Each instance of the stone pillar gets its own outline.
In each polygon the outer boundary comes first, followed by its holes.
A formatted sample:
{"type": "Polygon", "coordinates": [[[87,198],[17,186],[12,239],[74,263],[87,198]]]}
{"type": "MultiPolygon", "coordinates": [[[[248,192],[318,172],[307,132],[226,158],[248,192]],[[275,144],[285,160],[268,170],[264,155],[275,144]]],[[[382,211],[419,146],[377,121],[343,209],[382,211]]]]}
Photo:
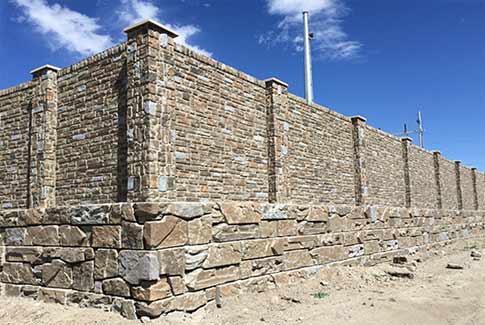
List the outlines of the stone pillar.
{"type": "Polygon", "coordinates": [[[457,197],[458,209],[461,210],[463,209],[463,201],[461,183],[461,173],[460,169],[461,165],[461,161],[457,160],[455,162],[454,160],[455,166],[456,183],[457,193],[457,197]]]}
{"type": "Polygon", "coordinates": [[[442,190],[441,181],[440,162],[441,152],[439,151],[433,151],[434,163],[434,174],[436,186],[437,198],[436,196],[437,208],[441,210],[443,206],[442,201],[442,190]]]}
{"type": "Polygon", "coordinates": [[[285,162],[288,156],[288,137],[289,125],[287,121],[288,109],[288,85],[285,83],[275,78],[265,80],[266,86],[267,106],[268,168],[268,173],[269,177],[268,182],[269,187],[268,192],[269,202],[283,202],[287,201],[290,195],[290,190],[287,177],[288,173],[287,166],[285,162]]]}
{"type": "Polygon", "coordinates": [[[472,180],[473,186],[474,204],[474,208],[475,210],[479,210],[479,200],[477,184],[477,168],[473,167],[471,168],[472,172],[472,180]]]}
{"type": "Polygon", "coordinates": [[[409,148],[412,142],[412,138],[406,137],[402,138],[401,137],[402,145],[402,151],[404,170],[405,195],[405,203],[408,208],[412,206],[412,202],[411,187],[410,179],[409,158],[409,148]]]}
{"type": "Polygon", "coordinates": [[[366,119],[361,116],[355,116],[351,118],[353,129],[354,151],[354,163],[355,195],[356,205],[365,205],[367,200],[366,199],[368,195],[368,182],[366,169],[365,156],[365,129],[366,119]]]}
{"type": "Polygon", "coordinates": [[[174,188],[174,180],[166,175],[165,168],[168,163],[163,155],[164,146],[162,136],[163,91],[161,83],[161,66],[162,46],[166,46],[170,39],[177,38],[177,34],[168,28],[152,20],[147,20],[129,27],[124,30],[128,37],[127,50],[127,118],[126,124],[127,132],[127,201],[157,201],[174,188]]]}
{"type": "Polygon", "coordinates": [[[45,65],[31,71],[33,80],[36,84],[33,93],[31,105],[29,126],[30,132],[30,148],[29,171],[28,206],[33,208],[40,207],[50,207],[55,206],[56,162],[57,124],[57,72],[61,69],[49,65],[45,65]]]}

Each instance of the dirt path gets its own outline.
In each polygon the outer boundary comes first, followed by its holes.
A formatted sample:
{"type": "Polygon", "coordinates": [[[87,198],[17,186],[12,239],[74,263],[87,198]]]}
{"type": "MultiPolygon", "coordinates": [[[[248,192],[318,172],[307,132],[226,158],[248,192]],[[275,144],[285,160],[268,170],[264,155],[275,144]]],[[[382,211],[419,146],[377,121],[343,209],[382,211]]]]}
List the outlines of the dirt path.
{"type": "MultiPolygon", "coordinates": [[[[392,277],[383,272],[384,266],[370,268],[356,267],[344,267],[330,268],[321,279],[307,282],[303,285],[256,294],[249,294],[224,300],[222,309],[211,306],[192,315],[174,314],[150,324],[336,324],[362,325],[371,324],[407,325],[414,324],[449,324],[458,325],[485,324],[485,258],[474,260],[470,257],[470,245],[479,245],[470,243],[465,248],[463,244],[453,247],[454,252],[445,256],[433,256],[422,263],[418,263],[414,279],[392,277]],[[464,266],[464,270],[454,270],[445,268],[450,261],[464,266]]],[[[81,309],[56,305],[47,305],[23,299],[10,299],[1,297],[0,324],[72,324],[76,325],[99,324],[136,324],[140,322],[123,320],[120,316],[93,309],[81,309]]]]}

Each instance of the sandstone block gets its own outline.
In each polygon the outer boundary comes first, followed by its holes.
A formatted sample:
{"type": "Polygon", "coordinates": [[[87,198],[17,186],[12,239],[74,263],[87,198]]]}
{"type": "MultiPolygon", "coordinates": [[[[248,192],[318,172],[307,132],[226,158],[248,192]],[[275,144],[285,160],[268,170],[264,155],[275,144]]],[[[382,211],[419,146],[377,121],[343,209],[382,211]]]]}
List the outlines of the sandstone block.
{"type": "Polygon", "coordinates": [[[23,263],[13,263],[5,262],[3,265],[3,269],[1,274],[1,282],[19,284],[28,284],[35,285],[39,283],[35,276],[30,265],[23,263]]]}
{"type": "Polygon", "coordinates": [[[42,256],[43,259],[46,260],[60,259],[65,262],[69,264],[82,262],[89,259],[93,259],[94,257],[93,248],[76,248],[54,247],[48,247],[43,249],[42,256]]]}
{"type": "Polygon", "coordinates": [[[261,220],[261,215],[258,209],[259,208],[256,203],[244,202],[246,203],[234,202],[225,202],[219,204],[221,211],[229,225],[240,224],[258,224],[261,220]]]}
{"type": "Polygon", "coordinates": [[[205,293],[206,292],[201,291],[200,292],[188,293],[182,296],[176,297],[176,302],[175,304],[177,309],[183,311],[187,312],[191,312],[196,310],[203,306],[207,303],[207,299],[205,293]]]}
{"type": "Polygon", "coordinates": [[[268,238],[277,237],[277,221],[261,221],[260,225],[259,226],[259,237],[264,238],[268,238]]]}
{"type": "Polygon", "coordinates": [[[5,241],[6,245],[13,246],[30,245],[31,243],[26,242],[26,228],[7,228],[5,231],[5,241]]]}
{"type": "Polygon", "coordinates": [[[72,269],[65,263],[59,260],[55,260],[51,263],[47,263],[42,266],[42,282],[44,286],[59,288],[71,288],[73,281],[72,269]]]}
{"type": "Polygon", "coordinates": [[[199,290],[224,283],[226,282],[238,280],[240,275],[239,267],[234,266],[225,267],[216,269],[210,269],[206,270],[198,269],[187,274],[186,273],[185,280],[186,286],[190,289],[195,290],[199,290]]]}
{"type": "Polygon", "coordinates": [[[328,210],[324,207],[311,207],[308,214],[306,218],[307,221],[314,222],[325,222],[328,220],[329,216],[328,210]]]}
{"type": "Polygon", "coordinates": [[[186,248],[185,259],[186,270],[193,270],[200,267],[208,256],[208,246],[195,246],[193,247],[188,247],[186,248]]]}
{"type": "Polygon", "coordinates": [[[282,255],[285,247],[287,243],[287,239],[282,238],[280,239],[268,239],[248,241],[244,241],[241,243],[242,247],[242,259],[252,259],[266,257],[276,255],[282,255]]]}
{"type": "Polygon", "coordinates": [[[160,264],[156,252],[142,251],[136,251],[127,250],[119,252],[119,266],[120,274],[125,280],[131,284],[137,285],[142,281],[147,281],[158,280],[160,273],[160,264]]]}
{"type": "Polygon", "coordinates": [[[133,222],[122,222],[122,247],[128,249],[143,249],[143,226],[133,222]]]}
{"type": "Polygon", "coordinates": [[[190,220],[195,218],[200,217],[211,212],[212,208],[209,204],[198,203],[186,202],[176,202],[174,203],[170,203],[164,213],[172,215],[186,220],[190,220]]]}
{"type": "Polygon", "coordinates": [[[342,232],[347,230],[347,219],[346,217],[342,217],[336,214],[332,214],[330,218],[329,216],[328,223],[328,231],[331,232],[342,232]]]}
{"type": "Polygon", "coordinates": [[[22,210],[21,214],[19,217],[23,224],[28,225],[37,225],[42,224],[45,213],[45,209],[40,208],[36,208],[34,209],[30,209],[22,210]]]}
{"type": "Polygon", "coordinates": [[[89,236],[80,228],[76,226],[63,225],[59,227],[59,238],[61,246],[89,246],[89,236]]]}
{"type": "Polygon", "coordinates": [[[88,261],[83,263],[77,264],[72,267],[73,271],[73,283],[72,288],[76,290],[83,291],[92,291],[94,288],[94,261],[88,261]]]}
{"type": "Polygon", "coordinates": [[[102,284],[102,288],[104,293],[110,295],[125,297],[130,297],[130,289],[128,285],[123,279],[119,278],[114,278],[112,279],[108,279],[103,281],[102,284]]]}
{"type": "Polygon", "coordinates": [[[328,232],[328,227],[326,222],[311,222],[303,221],[298,227],[298,233],[302,235],[316,235],[323,234],[328,232]]]}
{"type": "Polygon", "coordinates": [[[215,244],[210,246],[208,250],[208,255],[202,265],[203,268],[210,268],[229,265],[238,264],[241,260],[241,243],[226,243],[222,244],[215,244]]]}
{"type": "Polygon", "coordinates": [[[142,301],[154,301],[163,299],[172,296],[171,288],[167,278],[161,278],[160,280],[152,282],[144,283],[140,286],[134,287],[131,289],[131,293],[134,299],[142,301]]]}
{"type": "Polygon", "coordinates": [[[110,217],[110,223],[113,224],[119,224],[123,221],[133,222],[137,222],[134,214],[134,210],[131,204],[127,203],[123,203],[121,204],[117,204],[112,206],[110,217]]]}
{"type": "Polygon", "coordinates": [[[39,261],[42,254],[42,249],[38,247],[7,247],[5,255],[6,261],[11,262],[21,262],[34,264],[39,261]]]}
{"type": "Polygon", "coordinates": [[[258,225],[234,225],[220,224],[213,227],[213,238],[216,242],[231,241],[241,240],[248,239],[257,238],[259,233],[258,229],[258,225]]]}
{"type": "Polygon", "coordinates": [[[153,220],[161,218],[162,214],[165,210],[167,206],[167,204],[161,203],[138,203],[133,206],[135,216],[138,221],[143,222],[147,220],[153,220]]]}
{"type": "Polygon", "coordinates": [[[297,236],[289,238],[288,237],[287,241],[284,246],[284,250],[286,251],[290,250],[307,249],[311,249],[316,246],[318,246],[318,240],[319,240],[318,236],[297,236]]]}
{"type": "Polygon", "coordinates": [[[185,248],[174,248],[172,249],[165,249],[157,251],[159,260],[160,268],[160,274],[177,275],[184,274],[185,268],[185,248]]]}
{"type": "Polygon", "coordinates": [[[205,244],[210,242],[212,238],[212,221],[210,217],[202,217],[197,219],[189,221],[188,224],[188,232],[189,244],[195,245],[196,244],[205,244]]]}
{"type": "Polygon", "coordinates": [[[26,239],[27,241],[32,243],[32,245],[45,246],[59,246],[59,239],[58,226],[35,226],[27,228],[27,232],[26,239]]]}
{"type": "Polygon", "coordinates": [[[265,204],[261,206],[262,214],[262,220],[271,220],[288,219],[288,206],[285,204],[265,204]]]}
{"type": "Polygon", "coordinates": [[[337,261],[343,260],[348,258],[347,251],[345,247],[338,245],[340,246],[328,246],[316,248],[311,251],[311,255],[314,257],[318,264],[324,264],[337,261]]]}
{"type": "Polygon", "coordinates": [[[118,298],[113,300],[112,310],[117,312],[121,314],[124,317],[130,320],[137,320],[135,305],[133,301],[129,300],[121,299],[118,298]]]}
{"type": "Polygon", "coordinates": [[[278,236],[294,236],[298,235],[298,224],[296,220],[280,220],[278,221],[277,230],[278,236]]]}
{"type": "Polygon", "coordinates": [[[188,241],[188,226],[186,221],[172,216],[166,216],[160,221],[154,221],[146,222],[144,228],[144,237],[146,248],[157,248],[178,246],[186,244],[188,241]]]}
{"type": "Polygon", "coordinates": [[[285,252],[284,257],[284,269],[287,270],[310,266],[314,265],[314,262],[308,250],[296,250],[298,251],[293,251],[285,252]]]}
{"type": "Polygon", "coordinates": [[[243,261],[241,264],[241,277],[244,278],[255,277],[274,273],[283,271],[283,267],[284,265],[282,256],[278,256],[276,257],[272,257],[254,260],[243,261]]]}
{"type": "Polygon", "coordinates": [[[185,293],[186,291],[185,283],[184,282],[183,277],[179,276],[169,276],[168,278],[170,286],[174,295],[180,295],[185,293]]]}
{"type": "Polygon", "coordinates": [[[92,229],[92,247],[113,248],[121,248],[121,226],[108,226],[104,225],[102,226],[94,226],[92,229]]]}
{"type": "Polygon", "coordinates": [[[118,263],[118,252],[114,249],[98,249],[95,253],[94,278],[97,280],[119,276],[118,263]]]}

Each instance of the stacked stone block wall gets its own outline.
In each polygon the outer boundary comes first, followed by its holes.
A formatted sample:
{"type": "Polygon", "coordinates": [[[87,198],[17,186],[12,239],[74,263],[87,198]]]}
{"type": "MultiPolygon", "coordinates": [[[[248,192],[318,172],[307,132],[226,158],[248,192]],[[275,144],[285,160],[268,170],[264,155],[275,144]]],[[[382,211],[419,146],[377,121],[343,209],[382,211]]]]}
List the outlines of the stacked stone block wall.
{"type": "Polygon", "coordinates": [[[461,187],[463,202],[463,209],[471,210],[476,209],[475,192],[473,175],[473,171],[469,168],[460,166],[460,179],[461,187]]]}
{"type": "Polygon", "coordinates": [[[445,209],[458,209],[459,205],[458,203],[456,175],[455,163],[444,158],[440,157],[439,161],[440,169],[441,197],[442,195],[442,207],[445,209]]]}
{"type": "Polygon", "coordinates": [[[476,171],[476,175],[477,175],[476,179],[477,189],[477,197],[478,205],[481,210],[485,209],[485,174],[478,171],[476,171]]]}
{"type": "Polygon", "coordinates": [[[399,254],[412,254],[461,239],[477,239],[483,236],[485,211],[463,211],[367,206],[274,204],[246,202],[190,203],[181,202],[96,205],[76,207],[17,210],[3,210],[0,214],[1,229],[0,270],[1,287],[6,295],[28,297],[48,302],[94,307],[117,311],[129,318],[147,316],[153,318],[175,310],[190,312],[224,297],[248,290],[262,290],[286,285],[293,279],[314,274],[320,269],[337,262],[371,265],[389,260],[399,254]]]}
{"type": "Polygon", "coordinates": [[[434,154],[416,146],[412,145],[411,144],[409,152],[409,164],[411,199],[411,206],[422,208],[439,208],[437,204],[438,193],[435,175],[434,154]]]}

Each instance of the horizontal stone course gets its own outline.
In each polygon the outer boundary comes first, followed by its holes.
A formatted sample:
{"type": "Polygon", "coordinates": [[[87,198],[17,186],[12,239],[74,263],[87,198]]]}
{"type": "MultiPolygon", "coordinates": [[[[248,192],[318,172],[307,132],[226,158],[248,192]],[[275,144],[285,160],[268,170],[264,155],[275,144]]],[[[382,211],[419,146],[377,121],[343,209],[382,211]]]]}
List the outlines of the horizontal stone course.
{"type": "MultiPolygon", "coordinates": [[[[215,299],[215,290],[221,295],[237,294],[246,290],[259,290],[287,282],[289,274],[302,274],[309,270],[340,262],[373,264],[386,260],[403,251],[412,252],[452,241],[483,236],[485,211],[465,210],[461,211],[371,206],[360,207],[337,205],[258,204],[254,202],[178,203],[131,203],[102,206],[71,207],[44,210],[34,225],[27,225],[19,220],[12,222],[10,217],[2,227],[2,244],[0,248],[0,282],[5,285],[4,294],[35,298],[42,301],[102,308],[119,312],[126,317],[134,318],[144,316],[155,317],[174,310],[192,311],[215,299]],[[61,223],[52,224],[52,220],[60,221],[59,214],[66,212],[61,223]],[[81,214],[82,219],[72,219],[81,214]],[[190,222],[196,225],[191,229],[190,222]]],[[[15,217],[40,214],[18,210],[15,217]]]]}

